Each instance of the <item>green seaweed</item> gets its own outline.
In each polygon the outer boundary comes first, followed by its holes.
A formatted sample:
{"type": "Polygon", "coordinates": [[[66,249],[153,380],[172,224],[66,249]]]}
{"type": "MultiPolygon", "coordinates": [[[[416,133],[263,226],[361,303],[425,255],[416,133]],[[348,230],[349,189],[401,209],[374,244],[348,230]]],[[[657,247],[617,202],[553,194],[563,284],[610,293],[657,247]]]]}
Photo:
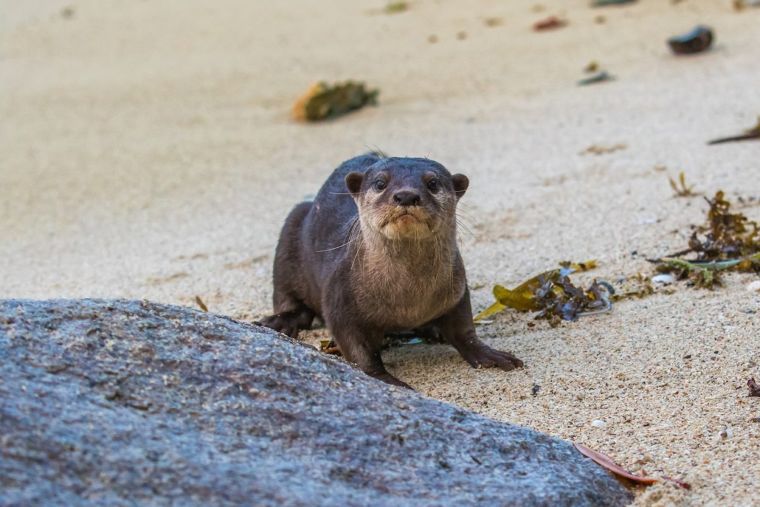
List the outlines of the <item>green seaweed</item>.
{"type": "Polygon", "coordinates": [[[574,285],[569,277],[570,273],[589,270],[596,267],[596,260],[583,263],[561,263],[562,267],[543,272],[527,280],[513,289],[509,289],[501,285],[494,285],[493,292],[496,302],[475,316],[476,322],[510,308],[524,312],[538,312],[536,318],[548,319],[552,326],[558,325],[561,320],[575,320],[581,316],[606,311],[611,308],[611,294],[615,291],[605,282],[594,281],[588,289],[584,290],[574,285]]]}

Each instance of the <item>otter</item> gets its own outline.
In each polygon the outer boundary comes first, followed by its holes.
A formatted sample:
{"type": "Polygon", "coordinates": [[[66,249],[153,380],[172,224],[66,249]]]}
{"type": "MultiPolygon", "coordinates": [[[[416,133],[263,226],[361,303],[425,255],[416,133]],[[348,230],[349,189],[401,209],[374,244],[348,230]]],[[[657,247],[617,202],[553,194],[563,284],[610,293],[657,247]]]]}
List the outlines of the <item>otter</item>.
{"type": "Polygon", "coordinates": [[[261,324],[295,338],[301,330],[310,328],[315,316],[324,321],[344,357],[370,375],[391,384],[409,387],[386,370],[380,357],[385,334],[414,330],[451,344],[468,363],[475,368],[497,367],[507,371],[522,366],[522,362],[510,353],[493,349],[478,339],[474,325],[464,265],[457,246],[456,206],[470,184],[468,178],[461,174],[451,175],[443,165],[425,158],[386,157],[377,153],[369,153],[346,161],[333,171],[312,202],[301,202],[290,212],[281,231],[274,260],[274,314],[263,319],[261,324]]]}

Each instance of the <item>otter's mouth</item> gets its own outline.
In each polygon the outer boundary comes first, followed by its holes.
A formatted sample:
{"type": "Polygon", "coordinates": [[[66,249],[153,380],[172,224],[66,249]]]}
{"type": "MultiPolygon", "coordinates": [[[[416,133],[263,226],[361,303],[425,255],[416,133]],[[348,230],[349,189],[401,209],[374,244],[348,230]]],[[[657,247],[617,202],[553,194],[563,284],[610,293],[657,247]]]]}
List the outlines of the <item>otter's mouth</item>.
{"type": "Polygon", "coordinates": [[[401,224],[426,223],[428,218],[427,213],[419,209],[398,208],[390,211],[382,222],[381,226],[385,226],[396,223],[401,224]]]}
{"type": "Polygon", "coordinates": [[[428,236],[433,232],[430,223],[430,218],[426,212],[420,208],[414,208],[410,209],[406,208],[397,209],[390,210],[381,224],[380,230],[388,237],[392,239],[397,239],[407,237],[422,238],[428,236]]]}
{"type": "Polygon", "coordinates": [[[392,219],[393,222],[401,224],[405,224],[418,223],[422,221],[415,215],[411,213],[403,213],[398,216],[394,219],[392,219]]]}

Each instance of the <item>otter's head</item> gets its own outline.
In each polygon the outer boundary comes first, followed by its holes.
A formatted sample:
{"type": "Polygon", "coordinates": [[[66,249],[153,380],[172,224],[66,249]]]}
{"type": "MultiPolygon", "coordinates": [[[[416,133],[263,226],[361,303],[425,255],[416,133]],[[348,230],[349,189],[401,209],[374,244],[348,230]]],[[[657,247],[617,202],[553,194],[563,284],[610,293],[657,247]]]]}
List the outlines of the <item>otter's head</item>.
{"type": "Polygon", "coordinates": [[[364,173],[352,172],[345,177],[346,184],[358,207],[362,227],[370,229],[391,240],[409,239],[420,240],[432,237],[445,228],[454,228],[456,223],[456,204],[468,187],[469,181],[465,175],[459,174],[451,175],[441,164],[427,159],[413,158],[385,158],[370,166],[364,173]]]}

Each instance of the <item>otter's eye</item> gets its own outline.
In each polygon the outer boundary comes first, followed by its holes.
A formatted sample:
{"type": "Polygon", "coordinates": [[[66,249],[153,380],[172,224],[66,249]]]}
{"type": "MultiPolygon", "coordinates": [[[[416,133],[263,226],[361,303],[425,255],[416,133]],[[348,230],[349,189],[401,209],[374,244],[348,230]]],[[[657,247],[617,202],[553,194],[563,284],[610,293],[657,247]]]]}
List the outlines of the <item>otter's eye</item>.
{"type": "Polygon", "coordinates": [[[430,191],[436,193],[439,189],[440,185],[438,180],[434,178],[428,181],[427,186],[430,191]]]}
{"type": "Polygon", "coordinates": [[[385,189],[387,185],[385,181],[381,180],[376,180],[373,184],[374,189],[379,192],[385,189]]]}

